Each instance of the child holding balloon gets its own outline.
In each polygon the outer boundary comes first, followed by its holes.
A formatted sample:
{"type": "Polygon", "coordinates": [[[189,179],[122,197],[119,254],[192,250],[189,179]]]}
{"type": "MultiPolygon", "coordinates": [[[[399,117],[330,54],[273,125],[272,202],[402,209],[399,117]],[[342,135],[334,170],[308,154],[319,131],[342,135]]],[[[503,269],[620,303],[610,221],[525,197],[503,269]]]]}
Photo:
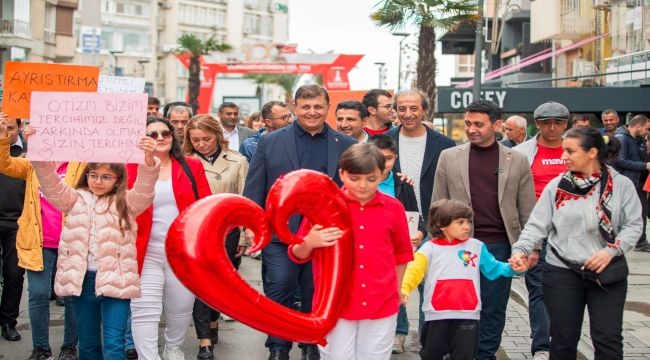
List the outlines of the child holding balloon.
{"type": "Polygon", "coordinates": [[[37,162],[33,163],[44,197],[55,207],[67,216],[61,233],[54,289],[59,296],[72,296],[78,320],[79,344],[79,359],[125,359],[124,337],[131,298],[140,296],[140,281],[138,277],[135,241],[137,227],[134,218],[149,206],[154,198],[154,187],[159,175],[160,161],[152,156],[157,143],[151,138],[142,138],[138,146],[145,152],[145,163],[139,166],[138,177],[131,191],[126,188],[126,169],[124,164],[106,163],[89,163],[84,174],[74,188],[67,185],[59,178],[53,162],[37,162]]]}
{"type": "MultiPolygon", "coordinates": [[[[406,264],[413,259],[413,255],[404,208],[397,199],[378,192],[378,186],[384,180],[385,158],[374,144],[360,143],[349,147],[339,158],[339,173],[350,211],[354,235],[355,267],[352,289],[348,303],[335,327],[326,338],[327,345],[319,348],[321,359],[390,359],[400,300],[399,291],[406,264]]],[[[289,255],[294,261],[302,263],[309,261],[313,250],[322,247],[334,246],[343,233],[338,227],[325,228],[315,223],[304,238],[304,243],[289,246],[289,255]]]]}

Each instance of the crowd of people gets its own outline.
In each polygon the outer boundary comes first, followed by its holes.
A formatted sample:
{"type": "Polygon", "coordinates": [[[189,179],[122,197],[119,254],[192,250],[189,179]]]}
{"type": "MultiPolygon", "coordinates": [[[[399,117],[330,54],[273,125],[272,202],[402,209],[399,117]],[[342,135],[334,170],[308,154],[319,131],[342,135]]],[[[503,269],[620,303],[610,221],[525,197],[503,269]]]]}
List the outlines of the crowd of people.
{"type": "MultiPolygon", "coordinates": [[[[644,115],[633,116],[623,125],[614,109],[602,111],[603,128],[597,129],[595,117],[571,113],[565,105],[551,101],[542,104],[533,112],[532,122],[517,113],[503,120],[501,108],[489,100],[475,100],[465,108],[464,127],[468,142],[458,144],[426,123],[432,108],[420,90],[406,90],[392,94],[379,88],[368,91],[361,101],[349,100],[335,104],[336,129],[326,122],[330,104],[328,92],[318,84],[298,87],[292,104],[272,100],[242,122],[237,104],[224,101],[215,116],[195,113],[190,105],[181,101],[162,106],[156,98],[149,98],[145,135],[138,145],[145,155],[143,164],[31,162],[25,157],[29,136],[38,136],[38,129],[0,113],[0,186],[4,193],[0,209],[3,289],[0,304],[0,333],[8,341],[21,341],[16,325],[26,272],[28,283],[28,307],[33,347],[29,360],[52,360],[55,354],[49,340],[49,303],[55,293],[65,307],[64,336],[58,359],[169,359],[186,359],[181,348],[192,321],[198,338],[197,360],[213,360],[219,338],[219,313],[194,296],[173,273],[165,252],[166,235],[173,220],[196,200],[218,193],[242,194],[264,208],[270,187],[284,174],[303,168],[325,173],[340,186],[350,209],[355,257],[352,291],[335,327],[326,338],[327,346],[298,343],[303,359],[385,359],[404,350],[409,323],[404,305],[418,288],[420,353],[423,359],[496,359],[505,323],[512,276],[524,276],[529,295],[531,354],[536,359],[575,359],[585,307],[589,310],[592,342],[598,359],[623,359],[622,324],[628,273],[625,255],[629,250],[650,251],[645,232],[648,203],[649,121],[644,115]],[[409,231],[405,211],[419,213],[416,231],[409,231]],[[165,318],[164,339],[159,339],[158,329],[164,309],[165,318]]],[[[261,252],[263,293],[278,304],[310,313],[319,264],[312,260],[313,251],[336,244],[345,229],[312,224],[298,216],[290,218],[289,228],[304,238],[303,244],[289,246],[275,237],[261,252]]],[[[237,269],[255,233],[237,226],[224,241],[230,263],[237,269]]],[[[270,360],[288,360],[293,342],[268,335],[266,342],[270,360]]]]}

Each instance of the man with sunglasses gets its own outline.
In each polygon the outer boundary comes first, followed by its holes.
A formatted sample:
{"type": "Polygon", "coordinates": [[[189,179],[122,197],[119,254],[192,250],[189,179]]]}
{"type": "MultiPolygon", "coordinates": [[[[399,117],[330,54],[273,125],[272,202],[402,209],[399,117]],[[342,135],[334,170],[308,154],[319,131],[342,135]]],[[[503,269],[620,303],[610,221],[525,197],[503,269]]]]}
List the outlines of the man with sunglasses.
{"type": "Polygon", "coordinates": [[[238,151],[245,156],[248,160],[250,162],[257,148],[260,137],[273,131],[284,127],[288,125],[293,121],[293,117],[286,103],[279,101],[270,101],[263,105],[261,111],[263,121],[265,126],[257,131],[253,136],[243,141],[238,151]]]}

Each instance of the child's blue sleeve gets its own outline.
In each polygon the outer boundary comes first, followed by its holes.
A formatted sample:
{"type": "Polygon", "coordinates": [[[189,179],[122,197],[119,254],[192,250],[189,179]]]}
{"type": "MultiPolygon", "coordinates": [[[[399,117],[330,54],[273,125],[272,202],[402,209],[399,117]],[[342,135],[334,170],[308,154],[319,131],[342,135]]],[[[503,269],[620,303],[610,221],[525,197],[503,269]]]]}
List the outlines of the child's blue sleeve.
{"type": "Polygon", "coordinates": [[[481,273],[490,280],[493,280],[501,276],[506,277],[512,277],[518,275],[512,269],[508,263],[499,261],[489,252],[485,244],[482,244],[480,260],[480,264],[479,268],[481,273]]]}

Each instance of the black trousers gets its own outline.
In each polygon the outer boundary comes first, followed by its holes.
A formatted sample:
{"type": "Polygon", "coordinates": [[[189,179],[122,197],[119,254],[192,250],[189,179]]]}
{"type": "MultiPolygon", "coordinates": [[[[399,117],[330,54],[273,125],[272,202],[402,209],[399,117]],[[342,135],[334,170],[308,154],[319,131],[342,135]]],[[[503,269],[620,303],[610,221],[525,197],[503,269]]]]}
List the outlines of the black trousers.
{"type": "Polygon", "coordinates": [[[623,313],[627,290],[627,279],[616,283],[607,285],[605,289],[593,282],[586,280],[571,270],[546,264],[542,271],[542,278],[544,297],[549,316],[551,337],[550,358],[554,360],[562,359],[575,360],[577,353],[577,345],[580,338],[585,306],[589,312],[590,329],[592,340],[595,350],[595,360],[615,360],[623,359],[622,331],[623,313]]]}
{"type": "Polygon", "coordinates": [[[422,346],[420,353],[421,360],[441,360],[448,353],[451,360],[470,360],[474,359],[478,349],[479,329],[479,320],[474,320],[449,319],[449,320],[426,321],[422,329],[420,339],[422,346]]]}
{"type": "Polygon", "coordinates": [[[16,247],[16,241],[17,229],[13,229],[4,227],[0,227],[0,245],[1,259],[0,267],[2,271],[3,283],[2,295],[0,299],[0,325],[8,324],[14,326],[18,323],[16,320],[19,314],[19,307],[22,294],[24,279],[24,269],[18,266],[18,259],[16,247]]]}
{"type": "MultiPolygon", "coordinates": [[[[193,319],[198,339],[210,339],[210,323],[218,320],[220,313],[217,311],[211,308],[198,298],[195,301],[193,309],[193,319]]],[[[240,229],[235,229],[227,235],[225,244],[226,248],[226,252],[230,261],[237,270],[241,262],[241,258],[234,258],[237,252],[237,248],[239,243],[240,233],[240,229]]]]}

